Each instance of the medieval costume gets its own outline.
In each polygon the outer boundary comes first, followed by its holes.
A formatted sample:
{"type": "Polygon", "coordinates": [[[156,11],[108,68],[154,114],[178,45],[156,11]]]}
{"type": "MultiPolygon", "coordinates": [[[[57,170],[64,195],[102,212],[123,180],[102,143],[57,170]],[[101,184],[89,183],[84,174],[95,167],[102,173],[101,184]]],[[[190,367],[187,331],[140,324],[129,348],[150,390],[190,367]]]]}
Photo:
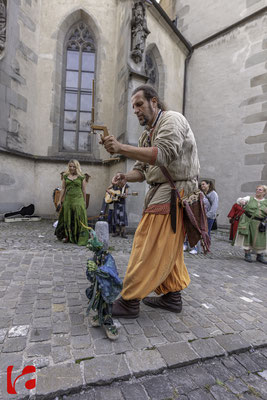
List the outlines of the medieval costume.
{"type": "MultiPolygon", "coordinates": [[[[131,254],[123,285],[122,296],[115,308],[115,316],[118,304],[121,313],[124,300],[131,303],[131,310],[134,310],[136,301],[136,316],[138,316],[140,299],[144,299],[144,303],[153,307],[154,298],[144,298],[152,291],[165,295],[160,297],[164,309],[180,313],[182,306],[180,291],[188,286],[190,280],[188,272],[184,263],[183,249],[184,235],[182,220],[183,216],[182,211],[177,202],[176,225],[176,233],[172,232],[170,211],[171,187],[159,166],[165,166],[170,174],[180,194],[187,194],[197,189],[197,178],[199,170],[199,164],[195,139],[192,131],[187,121],[180,113],[171,111],[164,112],[160,111],[152,129],[144,131],[139,140],[139,147],[152,147],[154,156],[153,163],[135,162],[133,169],[139,170],[150,187],[146,195],[143,216],[136,231],[131,254]],[[167,307],[163,304],[167,300],[167,307]]],[[[125,317],[127,318],[128,309],[126,305],[125,317]]]]}
{"type": "Polygon", "coordinates": [[[85,178],[84,176],[79,176],[73,180],[69,179],[67,174],[62,178],[65,180],[66,190],[65,196],[62,207],[60,211],[58,223],[55,233],[58,239],[63,240],[61,239],[67,238],[69,242],[78,244],[79,245],[87,245],[89,237],[89,234],[87,229],[81,225],[81,221],[87,228],[87,213],[86,213],[84,196],[82,190],[82,183],[85,178]]]}
{"type": "Polygon", "coordinates": [[[257,261],[266,263],[263,258],[263,254],[266,254],[267,246],[265,224],[265,220],[267,216],[267,199],[258,199],[252,196],[247,196],[247,197],[238,199],[237,202],[238,204],[241,199],[246,202],[243,215],[241,216],[237,230],[237,234],[235,240],[235,246],[241,246],[245,251],[245,260],[251,262],[251,257],[248,251],[252,251],[257,254],[257,261]]]}
{"type": "Polygon", "coordinates": [[[232,207],[230,211],[227,216],[229,218],[230,218],[229,222],[231,223],[230,230],[229,240],[233,241],[234,240],[236,235],[239,222],[241,216],[244,212],[244,209],[239,204],[235,203],[232,207]]]}

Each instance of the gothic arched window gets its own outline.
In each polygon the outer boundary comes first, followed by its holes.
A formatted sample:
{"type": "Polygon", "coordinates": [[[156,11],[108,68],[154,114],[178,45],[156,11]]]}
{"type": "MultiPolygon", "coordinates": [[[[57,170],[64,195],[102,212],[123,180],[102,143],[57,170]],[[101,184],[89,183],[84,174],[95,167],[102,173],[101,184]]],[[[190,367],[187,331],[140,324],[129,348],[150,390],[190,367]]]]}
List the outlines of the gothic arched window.
{"type": "Polygon", "coordinates": [[[63,135],[62,136],[61,147],[63,151],[76,152],[83,152],[81,151],[92,152],[91,143],[90,126],[92,111],[92,95],[93,81],[95,77],[95,46],[93,38],[86,24],[79,22],[68,34],[65,48],[66,54],[64,86],[64,112],[62,124],[63,135]]]}

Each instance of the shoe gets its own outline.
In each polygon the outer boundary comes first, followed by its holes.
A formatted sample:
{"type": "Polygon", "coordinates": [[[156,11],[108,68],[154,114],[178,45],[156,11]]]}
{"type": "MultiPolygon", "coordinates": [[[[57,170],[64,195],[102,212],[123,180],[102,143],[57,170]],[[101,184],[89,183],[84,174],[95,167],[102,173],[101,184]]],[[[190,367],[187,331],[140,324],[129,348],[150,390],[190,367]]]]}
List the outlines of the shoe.
{"type": "Polygon", "coordinates": [[[113,304],[112,309],[112,317],[122,318],[131,319],[137,318],[139,315],[139,310],[140,300],[136,299],[130,300],[124,300],[121,296],[120,298],[116,300],[113,304]]]}
{"type": "Polygon", "coordinates": [[[110,316],[106,316],[104,319],[104,322],[103,327],[105,331],[107,337],[111,340],[115,340],[118,338],[119,334],[117,327],[115,326],[111,317],[110,316]]]}
{"type": "Polygon", "coordinates": [[[180,291],[176,291],[178,292],[170,292],[160,297],[146,297],[142,300],[145,305],[155,308],[159,308],[176,313],[180,313],[182,310],[182,300],[180,291]]]}
{"type": "Polygon", "coordinates": [[[256,261],[261,262],[259,263],[267,264],[267,261],[265,259],[263,254],[257,254],[256,259],[256,261]]]}
{"type": "Polygon", "coordinates": [[[185,243],[183,246],[183,251],[187,251],[188,249],[188,247],[185,243]]]}
{"type": "Polygon", "coordinates": [[[122,233],[121,236],[123,238],[128,238],[128,236],[124,233],[122,233]]]}
{"type": "Polygon", "coordinates": [[[112,237],[115,237],[120,236],[120,233],[118,232],[116,232],[112,234],[112,237]]]}
{"type": "Polygon", "coordinates": [[[194,249],[193,248],[190,252],[189,250],[189,254],[196,255],[198,254],[198,251],[194,249]]]}
{"type": "Polygon", "coordinates": [[[252,258],[250,253],[245,253],[244,261],[245,260],[247,262],[252,263],[252,258]]]}
{"type": "Polygon", "coordinates": [[[67,238],[65,238],[61,241],[64,243],[68,243],[69,241],[69,239],[67,238]]]}

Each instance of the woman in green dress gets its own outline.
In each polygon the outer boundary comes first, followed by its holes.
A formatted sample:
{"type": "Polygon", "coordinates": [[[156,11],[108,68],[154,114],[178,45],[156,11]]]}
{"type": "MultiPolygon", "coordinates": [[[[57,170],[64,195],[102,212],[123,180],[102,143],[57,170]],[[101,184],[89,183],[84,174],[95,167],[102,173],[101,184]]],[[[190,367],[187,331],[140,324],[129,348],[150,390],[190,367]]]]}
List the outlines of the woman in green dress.
{"type": "Polygon", "coordinates": [[[265,221],[267,217],[267,199],[265,199],[267,191],[267,186],[259,185],[256,189],[256,195],[237,199],[237,203],[243,207],[245,211],[241,217],[239,223],[234,245],[243,247],[245,254],[245,261],[252,263],[251,251],[256,254],[256,261],[267,264],[267,262],[264,257],[266,253],[267,248],[265,224],[265,221]]]}
{"type": "Polygon", "coordinates": [[[89,238],[89,232],[82,224],[88,227],[87,216],[85,205],[86,201],[85,176],[82,174],[80,165],[77,160],[70,160],[66,171],[63,176],[63,181],[59,199],[57,206],[61,208],[55,234],[59,240],[63,240],[63,242],[68,242],[75,243],[79,245],[86,245],[89,238]]]}

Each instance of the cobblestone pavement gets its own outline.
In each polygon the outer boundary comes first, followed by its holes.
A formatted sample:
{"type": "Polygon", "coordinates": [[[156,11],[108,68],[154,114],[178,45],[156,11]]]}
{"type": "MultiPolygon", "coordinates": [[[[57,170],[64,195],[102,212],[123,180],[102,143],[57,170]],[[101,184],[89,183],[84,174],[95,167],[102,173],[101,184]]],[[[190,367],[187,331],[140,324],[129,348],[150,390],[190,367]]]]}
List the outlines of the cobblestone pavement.
{"type": "MultiPolygon", "coordinates": [[[[191,278],[191,284],[183,293],[184,306],[181,315],[149,308],[142,303],[140,317],[136,320],[116,320],[121,332],[117,342],[109,342],[102,329],[90,327],[85,312],[88,303],[85,294],[88,283],[85,276],[86,260],[92,255],[87,249],[57,241],[51,221],[0,223],[0,399],[42,398],[49,399],[61,398],[65,394],[91,389],[88,393],[64,397],[68,399],[173,399],[248,399],[267,398],[266,381],[267,310],[266,305],[266,266],[257,262],[250,264],[243,261],[243,252],[229,244],[226,232],[220,231],[212,235],[212,252],[207,256],[185,254],[186,262],[191,278]],[[9,365],[13,365],[12,382],[20,374],[25,365],[36,365],[37,387],[29,391],[24,385],[28,376],[21,377],[16,384],[17,395],[7,394],[7,369],[9,365]],[[110,385],[96,389],[95,385],[110,385]]],[[[110,246],[121,276],[125,273],[133,236],[129,234],[129,239],[111,238],[110,246]]]]}

